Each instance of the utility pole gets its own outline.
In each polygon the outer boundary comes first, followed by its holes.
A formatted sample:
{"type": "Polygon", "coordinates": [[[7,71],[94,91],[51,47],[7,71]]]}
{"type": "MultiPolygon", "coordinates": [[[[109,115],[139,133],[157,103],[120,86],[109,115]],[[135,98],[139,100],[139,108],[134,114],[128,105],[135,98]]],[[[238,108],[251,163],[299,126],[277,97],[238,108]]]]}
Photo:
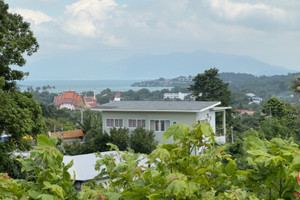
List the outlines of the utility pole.
{"type": "Polygon", "coordinates": [[[234,142],[234,138],[233,131],[233,127],[231,127],[231,133],[232,145],[234,142]]]}
{"type": "Polygon", "coordinates": [[[63,127],[61,127],[61,140],[63,140],[63,127]]]}
{"type": "Polygon", "coordinates": [[[83,109],[82,108],[80,109],[81,115],[81,124],[83,124],[83,109]]]}

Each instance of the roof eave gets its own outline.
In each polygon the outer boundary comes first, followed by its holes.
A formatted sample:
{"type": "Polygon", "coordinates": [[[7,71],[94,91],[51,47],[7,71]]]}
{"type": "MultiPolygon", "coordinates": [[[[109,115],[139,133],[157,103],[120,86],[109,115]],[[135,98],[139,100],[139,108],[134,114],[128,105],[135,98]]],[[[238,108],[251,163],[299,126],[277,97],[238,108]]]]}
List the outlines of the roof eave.
{"type": "Polygon", "coordinates": [[[205,108],[200,110],[200,112],[207,111],[205,110],[211,109],[221,104],[221,102],[218,102],[214,104],[205,108]]]}

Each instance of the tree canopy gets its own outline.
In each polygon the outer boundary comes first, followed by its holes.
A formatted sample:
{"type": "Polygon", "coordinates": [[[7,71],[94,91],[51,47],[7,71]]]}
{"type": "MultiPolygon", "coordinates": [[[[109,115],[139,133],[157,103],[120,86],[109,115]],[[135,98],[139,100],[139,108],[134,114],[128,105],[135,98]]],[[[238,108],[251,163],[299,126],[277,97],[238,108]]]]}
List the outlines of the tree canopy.
{"type": "Polygon", "coordinates": [[[10,68],[10,65],[16,65],[21,67],[27,62],[23,56],[24,53],[29,56],[36,52],[39,46],[36,39],[33,35],[33,33],[30,29],[30,23],[24,22],[22,16],[14,14],[8,12],[9,5],[5,4],[3,0],[0,0],[0,77],[4,77],[5,81],[5,86],[2,88],[5,90],[9,90],[14,88],[16,83],[14,82],[17,80],[22,80],[24,76],[28,75],[28,73],[10,68]]]}
{"type": "Polygon", "coordinates": [[[296,76],[293,80],[289,86],[292,91],[292,92],[296,93],[299,98],[300,101],[300,76],[296,76]]]}
{"type": "Polygon", "coordinates": [[[197,101],[221,101],[221,105],[226,106],[232,104],[231,96],[231,92],[228,89],[228,83],[225,83],[219,78],[218,69],[214,68],[210,68],[212,69],[207,70],[203,73],[198,74],[193,80],[194,81],[194,85],[190,85],[189,90],[193,91],[193,95],[195,96],[197,101]]]}

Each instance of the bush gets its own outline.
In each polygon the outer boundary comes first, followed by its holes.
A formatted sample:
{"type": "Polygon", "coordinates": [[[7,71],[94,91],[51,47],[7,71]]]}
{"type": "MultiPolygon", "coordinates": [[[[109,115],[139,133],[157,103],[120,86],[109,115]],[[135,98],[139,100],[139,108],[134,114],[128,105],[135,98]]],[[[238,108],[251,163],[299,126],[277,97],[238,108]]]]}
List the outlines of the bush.
{"type": "Polygon", "coordinates": [[[111,143],[115,145],[122,151],[126,150],[129,146],[129,129],[127,128],[122,128],[116,129],[115,127],[111,129],[110,130],[110,139],[111,143]]]}
{"type": "Polygon", "coordinates": [[[157,143],[154,138],[155,136],[153,131],[148,131],[142,128],[143,127],[138,127],[131,133],[129,142],[130,146],[130,148],[134,150],[137,153],[141,153],[150,154],[156,147],[157,143]]]}

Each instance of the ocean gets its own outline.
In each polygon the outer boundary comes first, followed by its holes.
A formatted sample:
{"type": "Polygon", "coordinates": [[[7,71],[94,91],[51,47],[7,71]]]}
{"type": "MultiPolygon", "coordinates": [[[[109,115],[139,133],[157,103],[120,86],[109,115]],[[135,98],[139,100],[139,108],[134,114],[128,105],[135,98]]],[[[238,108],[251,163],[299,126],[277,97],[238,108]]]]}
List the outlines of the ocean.
{"type": "MultiPolygon", "coordinates": [[[[143,88],[141,87],[131,87],[131,83],[143,81],[141,80],[26,80],[22,81],[18,81],[17,83],[21,91],[25,91],[28,87],[33,87],[33,88],[46,86],[48,85],[56,87],[54,89],[50,89],[48,90],[49,92],[60,93],[64,91],[73,90],[79,93],[81,93],[85,91],[93,91],[95,88],[96,94],[97,94],[104,90],[108,88],[112,90],[113,91],[121,91],[119,92],[126,91],[130,90],[137,91],[143,88]]],[[[171,89],[171,87],[142,87],[148,89],[151,91],[166,89],[171,89]]]]}

